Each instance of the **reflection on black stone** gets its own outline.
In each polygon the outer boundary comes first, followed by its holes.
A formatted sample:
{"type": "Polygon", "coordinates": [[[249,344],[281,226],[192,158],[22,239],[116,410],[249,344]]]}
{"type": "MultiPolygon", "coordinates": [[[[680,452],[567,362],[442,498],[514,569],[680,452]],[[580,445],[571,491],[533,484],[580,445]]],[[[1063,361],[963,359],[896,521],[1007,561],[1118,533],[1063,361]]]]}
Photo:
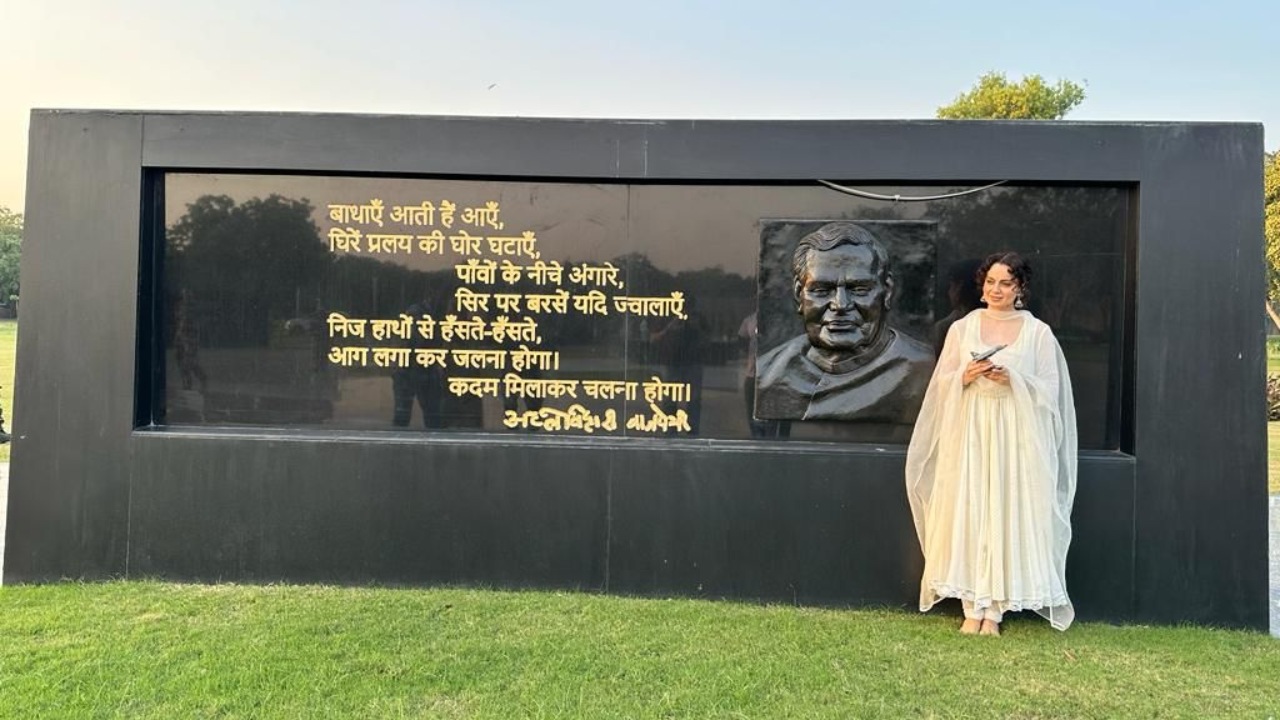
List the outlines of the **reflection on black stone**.
{"type": "MultiPolygon", "coordinates": [[[[445,428],[443,407],[446,389],[443,370],[437,366],[427,367],[414,364],[408,367],[395,369],[392,374],[393,412],[392,424],[397,427],[409,427],[415,403],[419,409],[423,428],[445,428]]],[[[403,312],[414,319],[433,314],[427,300],[409,305],[403,312]]],[[[426,348],[426,344],[420,336],[416,336],[403,344],[411,350],[426,348]]]]}
{"type": "Polygon", "coordinates": [[[659,405],[663,413],[674,416],[680,408],[686,411],[689,435],[695,436],[699,434],[702,408],[703,366],[707,336],[706,320],[697,307],[696,295],[691,295],[685,305],[686,318],[673,317],[665,320],[661,327],[651,333],[650,339],[655,349],[655,353],[664,370],[662,377],[666,382],[684,383],[688,385],[689,392],[687,400],[664,399],[659,405]]]}
{"type": "Polygon", "coordinates": [[[319,381],[310,344],[296,342],[282,332],[285,318],[297,316],[301,297],[315,297],[318,281],[330,261],[311,217],[313,208],[306,200],[296,201],[274,194],[237,203],[226,195],[203,195],[187,206],[186,214],[169,228],[165,245],[165,295],[173,309],[166,345],[171,348],[179,385],[170,384],[169,421],[190,422],[306,425],[324,421],[332,412],[332,397],[319,381]]]}
{"type": "Polygon", "coordinates": [[[760,419],[756,414],[758,335],[757,313],[753,312],[745,318],[739,326],[738,337],[743,341],[746,357],[744,366],[742,387],[746,411],[746,417],[749,424],[752,438],[783,438],[789,435],[790,423],[776,420],[760,419]]]}
{"type": "Polygon", "coordinates": [[[975,257],[953,262],[947,272],[945,296],[948,304],[948,312],[935,323],[931,336],[935,354],[940,354],[948,331],[952,324],[981,305],[981,290],[977,274],[983,259],[975,257]]]}
{"type": "MultiPolygon", "coordinates": [[[[910,437],[910,422],[821,421],[779,416],[754,400],[767,367],[755,357],[808,334],[797,314],[790,257],[761,254],[766,218],[794,218],[792,228],[852,220],[908,239],[892,246],[895,283],[887,329],[933,342],[971,301],[963,296],[963,265],[997,247],[1019,250],[1038,267],[1030,308],[1053,327],[1067,355],[1076,385],[1081,447],[1115,447],[1123,322],[1125,242],[1129,219],[1128,190],[1114,187],[1012,187],[909,207],[853,198],[819,186],[608,184],[173,173],[165,176],[166,221],[158,312],[164,337],[163,387],[154,410],[157,421],[173,424],[379,429],[410,428],[532,433],[903,443],[910,437]],[[335,336],[328,320],[333,313],[366,327],[408,316],[481,321],[490,329],[499,317],[536,323],[539,342],[471,338],[335,336]],[[517,254],[490,253],[486,238],[500,236],[514,248],[527,230],[544,263],[617,269],[620,287],[587,283],[540,283],[502,264],[532,266],[532,240],[517,254]],[[359,210],[376,198],[388,209],[383,226],[334,223],[329,205],[341,202],[359,210]],[[390,221],[391,208],[420,205],[434,202],[436,226],[413,229],[390,221]],[[470,257],[499,263],[493,283],[463,282],[455,267],[470,257]],[[332,243],[334,228],[344,238],[377,233],[384,252],[339,252],[332,243]],[[452,392],[449,379],[474,378],[497,384],[495,392],[452,392]],[[503,365],[461,366],[454,352],[493,352],[503,365]],[[661,312],[629,312],[625,298],[668,302],[661,312]],[[575,300],[595,289],[603,295],[603,309],[576,311],[575,300]],[[507,393],[506,377],[562,393],[507,393]],[[461,225],[465,210],[490,207],[486,227],[461,225]],[[677,391],[646,400],[645,385],[656,378],[677,391]],[[488,299],[487,309],[465,308],[460,288],[488,299]],[[522,346],[544,361],[511,367],[522,346]],[[454,227],[441,226],[446,199],[456,207],[454,227]],[[415,240],[440,229],[430,254],[415,240]],[[550,309],[528,307],[535,294],[551,298],[550,309]],[[434,362],[417,363],[418,350],[434,362]]],[[[913,194],[913,188],[879,188],[887,194],[913,194]]]]}

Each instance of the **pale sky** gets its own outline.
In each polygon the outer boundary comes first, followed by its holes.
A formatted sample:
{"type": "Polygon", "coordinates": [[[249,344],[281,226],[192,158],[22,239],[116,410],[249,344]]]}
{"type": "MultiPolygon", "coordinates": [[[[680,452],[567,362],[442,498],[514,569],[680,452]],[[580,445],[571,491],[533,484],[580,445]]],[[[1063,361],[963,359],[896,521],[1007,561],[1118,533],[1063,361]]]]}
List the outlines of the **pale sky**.
{"type": "Polygon", "coordinates": [[[1087,98],[1069,120],[1221,120],[1265,123],[1268,149],[1280,147],[1280,40],[1280,0],[1046,2],[1041,0],[827,2],[814,0],[718,2],[542,0],[537,2],[368,0],[363,2],[238,0],[199,3],[180,0],[0,0],[5,70],[0,88],[0,205],[23,211],[28,120],[31,108],[300,111],[548,117],[905,119],[928,118],[990,70],[1087,82],[1087,98]]]}

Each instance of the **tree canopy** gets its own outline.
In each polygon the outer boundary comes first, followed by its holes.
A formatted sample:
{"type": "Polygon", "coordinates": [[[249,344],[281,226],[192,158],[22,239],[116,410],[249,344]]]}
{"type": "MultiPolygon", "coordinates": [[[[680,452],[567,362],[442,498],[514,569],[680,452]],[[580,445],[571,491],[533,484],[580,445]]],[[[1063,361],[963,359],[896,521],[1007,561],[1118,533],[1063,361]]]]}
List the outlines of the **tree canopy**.
{"type": "Polygon", "coordinates": [[[1027,119],[1050,120],[1061,119],[1086,99],[1084,87],[1069,80],[1060,80],[1055,84],[1049,84],[1039,75],[1028,75],[1019,82],[1010,82],[1003,73],[993,71],[983,75],[972,89],[960,95],[950,104],[938,108],[936,117],[944,119],[1027,119]]]}
{"type": "Polygon", "coordinates": [[[266,198],[252,198],[238,204],[227,195],[204,195],[187,205],[187,211],[166,231],[166,291],[175,307],[185,289],[187,310],[199,325],[201,344],[229,347],[267,343],[273,321],[281,322],[297,313],[298,298],[319,297],[318,287],[332,258],[312,218],[313,207],[307,199],[295,200],[273,194],[266,198]]]}
{"type": "Polygon", "coordinates": [[[1264,225],[1265,249],[1267,268],[1267,297],[1270,304],[1280,301],[1280,150],[1266,155],[1264,166],[1264,225]]]}
{"type": "Polygon", "coordinates": [[[0,304],[9,304],[19,293],[19,263],[23,230],[23,216],[0,205],[0,304]]]}

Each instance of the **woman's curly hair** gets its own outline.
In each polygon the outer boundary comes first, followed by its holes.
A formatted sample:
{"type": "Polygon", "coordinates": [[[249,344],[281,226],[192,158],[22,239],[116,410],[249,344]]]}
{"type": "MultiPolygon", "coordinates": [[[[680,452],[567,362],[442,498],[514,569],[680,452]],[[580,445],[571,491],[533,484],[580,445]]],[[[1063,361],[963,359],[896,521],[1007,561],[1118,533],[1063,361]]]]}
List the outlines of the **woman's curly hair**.
{"type": "Polygon", "coordinates": [[[987,274],[993,265],[1002,264],[1009,268],[1010,274],[1017,283],[1019,293],[1025,298],[1032,275],[1031,266],[1024,258],[1015,252],[1007,251],[990,254],[979,266],[975,278],[980,293],[985,282],[987,274]]]}

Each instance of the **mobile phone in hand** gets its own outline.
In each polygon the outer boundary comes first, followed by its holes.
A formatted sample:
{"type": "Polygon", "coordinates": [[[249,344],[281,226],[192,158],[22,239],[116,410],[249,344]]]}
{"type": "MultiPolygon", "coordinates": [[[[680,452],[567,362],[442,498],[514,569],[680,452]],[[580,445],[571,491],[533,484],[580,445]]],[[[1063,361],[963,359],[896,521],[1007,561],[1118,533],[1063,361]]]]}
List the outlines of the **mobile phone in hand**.
{"type": "Polygon", "coordinates": [[[1007,346],[1002,344],[1003,345],[998,345],[980,353],[971,353],[974,361],[980,361],[988,359],[1000,350],[1005,348],[1007,346]]]}

